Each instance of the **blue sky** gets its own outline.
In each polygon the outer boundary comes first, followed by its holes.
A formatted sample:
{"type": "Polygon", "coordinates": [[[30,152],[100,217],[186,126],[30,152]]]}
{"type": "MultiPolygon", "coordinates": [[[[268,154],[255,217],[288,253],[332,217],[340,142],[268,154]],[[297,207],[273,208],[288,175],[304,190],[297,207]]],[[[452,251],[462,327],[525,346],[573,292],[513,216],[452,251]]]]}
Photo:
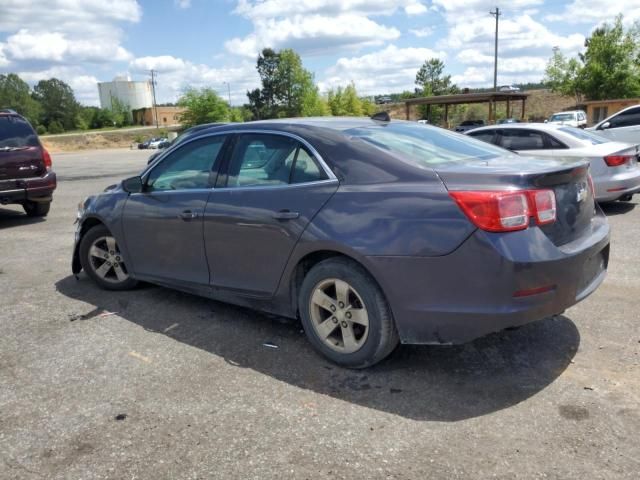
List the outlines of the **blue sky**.
{"type": "Polygon", "coordinates": [[[259,85],[255,67],[256,54],[262,47],[293,48],[301,54],[305,67],[313,72],[322,91],[353,81],[361,94],[386,93],[412,89],[416,71],[427,58],[436,57],[443,59],[455,82],[461,87],[490,86],[493,80],[493,50],[494,18],[487,13],[498,5],[503,12],[500,21],[499,84],[537,81],[542,78],[545,64],[555,45],[571,56],[582,50],[585,37],[601,22],[612,20],[622,12],[627,23],[640,19],[640,0],[613,2],[598,0],[512,0],[508,2],[476,0],[67,0],[0,0],[0,73],[15,72],[31,83],[54,76],[63,79],[73,87],[79,101],[88,104],[98,104],[97,81],[109,81],[116,75],[129,75],[133,79],[145,79],[150,68],[158,70],[158,101],[174,101],[187,85],[213,87],[226,97],[229,84],[233,104],[246,103],[246,91],[259,85]]]}

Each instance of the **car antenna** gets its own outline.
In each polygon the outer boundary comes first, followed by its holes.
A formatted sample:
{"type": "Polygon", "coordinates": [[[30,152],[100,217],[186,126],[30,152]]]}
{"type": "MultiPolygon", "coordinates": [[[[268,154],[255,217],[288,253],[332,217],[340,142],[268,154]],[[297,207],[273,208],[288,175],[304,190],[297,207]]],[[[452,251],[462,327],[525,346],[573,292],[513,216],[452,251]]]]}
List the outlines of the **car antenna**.
{"type": "Polygon", "coordinates": [[[381,111],[371,116],[370,118],[375,121],[385,122],[389,122],[391,121],[391,117],[390,117],[388,112],[384,111],[381,111]]]}

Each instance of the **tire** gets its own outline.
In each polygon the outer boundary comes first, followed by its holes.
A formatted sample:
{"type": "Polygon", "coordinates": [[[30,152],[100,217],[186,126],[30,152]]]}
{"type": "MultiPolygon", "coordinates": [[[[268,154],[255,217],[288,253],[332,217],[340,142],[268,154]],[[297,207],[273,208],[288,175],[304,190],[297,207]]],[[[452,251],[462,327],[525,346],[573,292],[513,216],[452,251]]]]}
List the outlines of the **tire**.
{"type": "Polygon", "coordinates": [[[88,276],[100,287],[107,290],[128,290],[137,286],[138,282],[130,276],[129,271],[123,259],[116,241],[107,228],[101,224],[92,228],[82,237],[79,247],[79,254],[81,265],[88,276]]]}
{"type": "Polygon", "coordinates": [[[23,205],[26,214],[30,217],[46,217],[50,210],[51,202],[44,202],[26,201],[23,205]]]}
{"type": "Polygon", "coordinates": [[[375,281],[360,265],[346,258],[331,258],[318,263],[307,273],[302,283],[298,298],[298,306],[304,330],[313,347],[334,363],[350,368],[363,368],[373,365],[388,356],[400,342],[390,308],[380,288],[375,281]]]}

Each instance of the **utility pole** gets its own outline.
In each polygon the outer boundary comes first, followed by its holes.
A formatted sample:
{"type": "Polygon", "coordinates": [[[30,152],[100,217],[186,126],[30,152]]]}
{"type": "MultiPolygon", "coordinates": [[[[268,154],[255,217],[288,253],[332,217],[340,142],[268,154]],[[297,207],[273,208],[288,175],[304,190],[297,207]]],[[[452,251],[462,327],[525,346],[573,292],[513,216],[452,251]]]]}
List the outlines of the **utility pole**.
{"type": "Polygon", "coordinates": [[[495,16],[496,21],[495,30],[495,39],[494,60],[494,91],[497,92],[497,74],[498,52],[498,32],[499,18],[501,14],[500,9],[496,7],[495,11],[489,11],[490,15],[495,16]]]}
{"type": "Polygon", "coordinates": [[[159,128],[157,110],[156,96],[155,89],[156,82],[155,80],[155,76],[157,72],[151,68],[150,72],[151,76],[151,83],[153,99],[154,118],[155,122],[156,128],[159,128]]]}
{"type": "Polygon", "coordinates": [[[226,82],[222,82],[227,85],[228,89],[228,98],[229,106],[231,106],[231,101],[230,90],[230,86],[229,82],[224,81],[226,82]]]}

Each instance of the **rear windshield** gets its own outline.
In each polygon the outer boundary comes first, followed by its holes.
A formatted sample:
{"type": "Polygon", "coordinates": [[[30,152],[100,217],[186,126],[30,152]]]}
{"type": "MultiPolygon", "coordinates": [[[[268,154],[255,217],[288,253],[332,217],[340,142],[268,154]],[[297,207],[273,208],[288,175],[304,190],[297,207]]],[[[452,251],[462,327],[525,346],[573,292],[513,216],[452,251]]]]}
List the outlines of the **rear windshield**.
{"type": "Polygon", "coordinates": [[[551,116],[550,121],[553,122],[572,121],[575,119],[574,114],[556,114],[551,116]]]}
{"type": "Polygon", "coordinates": [[[609,139],[594,133],[586,131],[581,129],[570,127],[563,127],[558,129],[560,131],[570,135],[580,140],[586,141],[591,143],[592,145],[596,145],[606,143],[611,141],[609,139]]]}
{"type": "Polygon", "coordinates": [[[35,147],[39,145],[37,136],[30,124],[22,118],[13,116],[0,116],[0,148],[10,148],[15,147],[19,148],[28,147],[35,147]]]}
{"type": "Polygon", "coordinates": [[[429,166],[460,162],[473,158],[483,160],[511,154],[507,151],[478,140],[439,128],[420,124],[406,123],[390,123],[385,126],[362,127],[345,130],[346,134],[357,137],[391,153],[412,161],[422,166],[429,166]]]}

